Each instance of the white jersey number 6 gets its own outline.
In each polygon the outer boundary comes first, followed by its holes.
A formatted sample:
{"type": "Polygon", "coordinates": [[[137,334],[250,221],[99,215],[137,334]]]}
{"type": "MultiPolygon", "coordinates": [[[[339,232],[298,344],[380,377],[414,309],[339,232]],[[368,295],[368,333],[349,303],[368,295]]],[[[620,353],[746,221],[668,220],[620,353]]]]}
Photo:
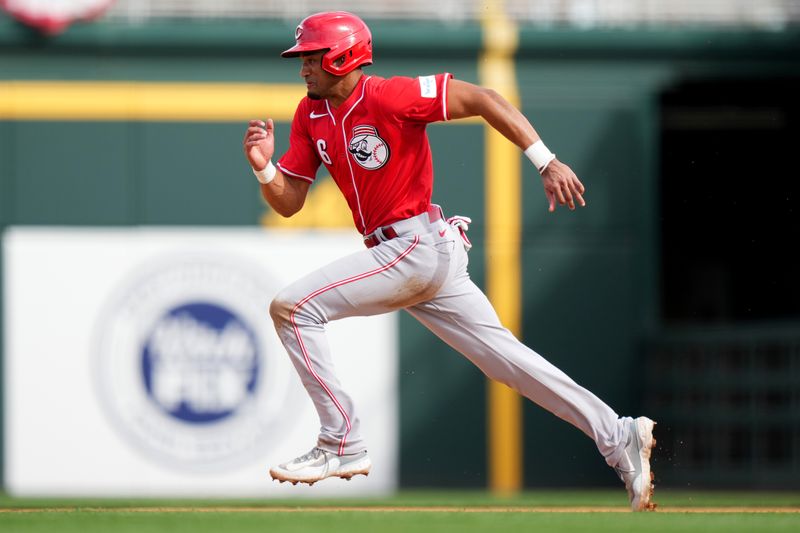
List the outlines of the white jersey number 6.
{"type": "Polygon", "coordinates": [[[325,139],[318,139],[316,143],[317,149],[319,153],[320,159],[327,165],[331,165],[332,161],[330,157],[325,150],[326,150],[327,146],[325,139]]]}

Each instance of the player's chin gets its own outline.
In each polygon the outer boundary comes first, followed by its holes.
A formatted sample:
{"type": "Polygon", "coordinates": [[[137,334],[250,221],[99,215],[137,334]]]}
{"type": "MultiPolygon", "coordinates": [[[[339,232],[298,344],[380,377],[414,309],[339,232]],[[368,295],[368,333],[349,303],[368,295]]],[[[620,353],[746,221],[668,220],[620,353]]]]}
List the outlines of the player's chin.
{"type": "Polygon", "coordinates": [[[317,93],[313,92],[310,90],[308,91],[307,92],[307,96],[309,99],[316,100],[320,100],[322,97],[317,93]]]}

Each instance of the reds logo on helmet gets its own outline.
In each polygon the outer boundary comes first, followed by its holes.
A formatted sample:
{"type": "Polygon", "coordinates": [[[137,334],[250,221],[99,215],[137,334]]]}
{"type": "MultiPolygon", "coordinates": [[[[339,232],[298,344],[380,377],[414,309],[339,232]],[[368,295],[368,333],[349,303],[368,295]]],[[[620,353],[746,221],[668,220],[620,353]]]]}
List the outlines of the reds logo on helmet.
{"type": "Polygon", "coordinates": [[[328,50],[323,56],[321,65],[324,70],[335,75],[342,76],[363,65],[372,65],[372,40],[371,33],[365,22],[352,13],[342,11],[316,13],[304,19],[296,29],[295,33],[296,45],[281,53],[282,57],[296,57],[303,53],[309,53],[328,50]],[[333,63],[340,60],[344,61],[338,66],[333,63]]]}
{"type": "Polygon", "coordinates": [[[379,135],[375,127],[368,125],[358,125],[353,128],[353,135],[348,144],[348,150],[353,157],[356,163],[362,167],[369,170],[375,170],[380,168],[385,165],[390,156],[390,151],[389,147],[386,143],[379,135]]]}

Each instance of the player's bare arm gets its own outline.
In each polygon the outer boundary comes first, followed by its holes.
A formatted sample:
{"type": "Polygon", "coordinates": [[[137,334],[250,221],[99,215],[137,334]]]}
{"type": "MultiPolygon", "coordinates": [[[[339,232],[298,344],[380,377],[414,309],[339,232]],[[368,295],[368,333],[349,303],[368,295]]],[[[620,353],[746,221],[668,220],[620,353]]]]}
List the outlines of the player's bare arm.
{"type": "MultiPolygon", "coordinates": [[[[541,139],[532,125],[522,113],[494,90],[478,86],[461,80],[451,79],[448,85],[448,98],[447,105],[449,118],[455,119],[480,116],[495,129],[524,151],[541,139]]],[[[568,205],[571,210],[575,210],[575,204],[586,206],[583,196],[585,188],[570,167],[556,159],[552,159],[541,172],[543,184],[549,204],[549,211],[554,211],[557,203],[561,205],[568,205]]]]}
{"type": "MultiPolygon", "coordinates": [[[[300,180],[288,178],[272,166],[268,181],[259,178],[262,196],[276,212],[285,217],[289,217],[296,213],[302,208],[311,183],[300,180]]],[[[254,171],[258,173],[264,173],[271,164],[271,159],[274,153],[274,124],[271,118],[266,121],[258,120],[250,120],[243,141],[244,153],[254,171]]]]}

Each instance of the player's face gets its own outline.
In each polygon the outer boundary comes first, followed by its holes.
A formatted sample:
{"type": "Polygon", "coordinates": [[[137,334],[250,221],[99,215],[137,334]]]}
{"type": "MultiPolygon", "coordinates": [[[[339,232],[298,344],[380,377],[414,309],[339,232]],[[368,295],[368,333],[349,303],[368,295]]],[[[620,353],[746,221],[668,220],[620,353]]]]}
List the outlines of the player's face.
{"type": "Polygon", "coordinates": [[[306,81],[307,93],[308,97],[315,100],[327,97],[330,93],[330,91],[337,81],[338,77],[323,70],[321,64],[324,52],[317,52],[313,53],[303,54],[300,57],[302,63],[301,65],[300,76],[306,81]]]}

